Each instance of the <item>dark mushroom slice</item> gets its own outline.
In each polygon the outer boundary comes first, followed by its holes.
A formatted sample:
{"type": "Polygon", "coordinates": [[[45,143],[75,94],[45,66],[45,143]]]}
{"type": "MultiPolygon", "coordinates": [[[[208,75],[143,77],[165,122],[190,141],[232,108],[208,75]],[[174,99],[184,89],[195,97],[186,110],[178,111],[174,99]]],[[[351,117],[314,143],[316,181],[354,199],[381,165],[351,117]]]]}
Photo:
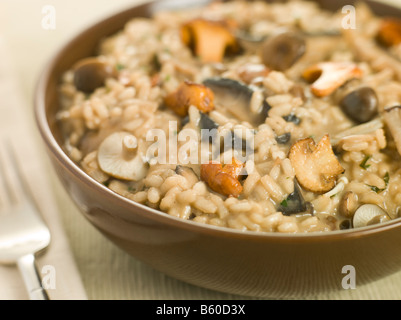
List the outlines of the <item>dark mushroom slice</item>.
{"type": "Polygon", "coordinates": [[[296,116],[297,115],[293,114],[294,113],[288,115],[283,117],[283,118],[286,122],[290,122],[296,124],[294,125],[299,125],[301,123],[301,119],[296,116]]]}
{"type": "Polygon", "coordinates": [[[278,144],[285,145],[291,141],[291,133],[286,133],[282,135],[276,137],[275,139],[278,144]]]}
{"type": "Polygon", "coordinates": [[[97,89],[104,86],[106,79],[110,78],[117,77],[117,70],[112,66],[96,58],[86,58],[77,63],[73,68],[74,72],[74,85],[78,90],[88,94],[93,93],[97,89]]]}
{"type": "Polygon", "coordinates": [[[401,154],[401,104],[390,108],[386,108],[384,113],[383,116],[386,123],[388,127],[395,142],[399,154],[401,154]]]}
{"type": "Polygon", "coordinates": [[[313,211],[312,204],[305,201],[300,187],[298,182],[295,180],[294,188],[294,192],[289,195],[279,206],[277,210],[283,213],[283,215],[289,216],[295,214],[304,213],[308,212],[309,213],[313,213],[313,211]]]}
{"type": "Polygon", "coordinates": [[[344,220],[340,222],[339,227],[340,230],[347,230],[352,228],[352,224],[351,220],[344,220]]]}
{"type": "Polygon", "coordinates": [[[352,120],[358,123],[364,123],[368,122],[372,120],[377,116],[378,112],[378,107],[379,103],[377,94],[372,88],[368,87],[361,87],[351,92],[344,97],[340,103],[341,108],[346,115],[352,120]]]}
{"type": "Polygon", "coordinates": [[[261,50],[261,57],[264,64],[269,68],[278,71],[285,71],[292,67],[306,52],[306,42],[304,38],[301,34],[290,31],[286,31],[288,32],[283,32],[269,38],[263,43],[261,50]]]}
{"type": "Polygon", "coordinates": [[[219,124],[218,124],[213,120],[206,114],[201,112],[200,117],[199,126],[201,130],[201,138],[202,142],[206,142],[213,143],[213,141],[217,141],[219,124]]]}
{"type": "Polygon", "coordinates": [[[257,126],[265,122],[267,116],[271,108],[271,106],[264,100],[262,105],[257,113],[252,113],[250,109],[250,105],[254,91],[249,87],[235,80],[224,78],[209,78],[202,83],[213,91],[215,98],[215,105],[221,106],[228,113],[241,121],[247,122],[255,126],[257,126]]]}

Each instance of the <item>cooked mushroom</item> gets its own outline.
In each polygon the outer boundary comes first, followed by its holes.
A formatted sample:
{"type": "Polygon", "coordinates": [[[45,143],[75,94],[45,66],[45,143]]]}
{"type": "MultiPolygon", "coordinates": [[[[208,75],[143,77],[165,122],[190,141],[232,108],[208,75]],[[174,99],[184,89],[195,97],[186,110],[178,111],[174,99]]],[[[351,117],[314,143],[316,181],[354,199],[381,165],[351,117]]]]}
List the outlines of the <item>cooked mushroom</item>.
{"type": "Polygon", "coordinates": [[[287,122],[294,123],[295,125],[299,125],[301,123],[301,119],[297,117],[294,113],[291,113],[291,114],[284,116],[283,119],[287,122]]]}
{"type": "Polygon", "coordinates": [[[231,164],[227,164],[223,166],[221,163],[210,163],[201,165],[201,180],[205,181],[212,190],[228,197],[237,197],[243,192],[243,188],[239,180],[239,176],[244,168],[244,164],[234,158],[231,164]]]}
{"type": "Polygon", "coordinates": [[[213,120],[206,114],[202,112],[199,114],[201,115],[200,118],[199,125],[201,129],[210,130],[218,129],[219,128],[219,124],[218,124],[213,120]]]}
{"type": "Polygon", "coordinates": [[[378,118],[366,123],[356,126],[353,127],[335,135],[331,140],[331,141],[333,145],[337,145],[341,140],[347,137],[349,137],[357,135],[364,135],[372,133],[384,127],[382,120],[378,118]]]}
{"type": "Polygon", "coordinates": [[[172,110],[179,116],[184,117],[188,115],[188,111],[189,107],[193,105],[201,111],[205,113],[212,111],[214,108],[214,96],[213,91],[201,84],[198,84],[187,81],[183,82],[176,91],[168,95],[164,100],[165,105],[172,110]]]}
{"type": "Polygon", "coordinates": [[[355,78],[360,78],[363,73],[362,71],[356,64],[347,62],[322,62],[324,63],[319,63],[308,68],[303,72],[303,78],[312,84],[311,86],[311,90],[314,95],[318,97],[323,97],[331,95],[337,89],[348,81],[355,78]]]}
{"type": "Polygon", "coordinates": [[[146,163],[142,159],[141,155],[137,153],[138,143],[136,137],[126,132],[117,132],[107,137],[101,144],[99,148],[97,157],[100,168],[102,171],[117,179],[132,181],[138,181],[142,179],[146,176],[148,168],[146,163]]]}
{"type": "Polygon", "coordinates": [[[358,208],[355,213],[353,219],[353,227],[356,228],[364,227],[370,225],[383,222],[390,220],[390,218],[385,210],[378,206],[374,204],[365,204],[358,208]]]}
{"type": "Polygon", "coordinates": [[[265,99],[263,101],[259,109],[256,113],[252,112],[250,106],[254,92],[251,88],[235,80],[224,78],[208,78],[203,83],[212,90],[215,96],[215,105],[222,107],[225,111],[234,116],[255,126],[262,124],[266,119],[271,108],[265,99]]]}
{"type": "Polygon", "coordinates": [[[401,154],[401,106],[394,106],[396,107],[386,108],[383,116],[386,123],[396,144],[397,149],[400,154],[401,154]]]}
{"type": "Polygon", "coordinates": [[[300,187],[296,179],[294,182],[294,192],[289,195],[280,205],[277,210],[278,212],[282,212],[284,216],[285,215],[289,216],[290,215],[312,211],[308,213],[313,213],[313,208],[311,208],[312,204],[311,203],[307,203],[304,198],[300,187]]]}
{"type": "Polygon", "coordinates": [[[338,209],[340,214],[345,217],[348,218],[352,218],[357,208],[358,203],[358,199],[357,195],[353,192],[351,191],[347,191],[343,196],[340,202],[338,209]]]}
{"type": "Polygon", "coordinates": [[[337,176],[343,173],[344,169],[337,159],[332,149],[329,136],[325,135],[317,145],[312,138],[303,139],[294,144],[290,149],[289,158],[295,171],[296,176],[299,183],[305,189],[317,193],[324,193],[329,191],[335,187],[337,176]]]}
{"type": "Polygon", "coordinates": [[[284,145],[290,142],[291,138],[291,133],[286,133],[282,135],[276,137],[275,139],[278,144],[284,145]]]}
{"type": "Polygon", "coordinates": [[[377,39],[380,44],[386,47],[390,47],[395,46],[401,44],[401,20],[396,18],[391,17],[391,18],[384,18],[381,24],[377,35],[377,39]]]}
{"type": "Polygon", "coordinates": [[[342,110],[349,118],[358,123],[365,123],[374,119],[378,113],[378,107],[379,103],[377,94],[372,88],[368,87],[361,87],[351,92],[345,96],[342,100],[340,104],[342,110]]]}
{"type": "Polygon", "coordinates": [[[280,71],[285,71],[290,68],[305,54],[306,50],[306,44],[305,40],[303,36],[294,32],[288,31],[286,32],[282,32],[278,34],[267,39],[262,46],[261,51],[261,57],[264,64],[269,68],[273,70],[280,71]]]}
{"type": "Polygon", "coordinates": [[[112,66],[96,58],[86,58],[77,63],[73,68],[74,72],[74,84],[78,90],[88,94],[94,92],[98,88],[104,86],[106,78],[116,77],[117,70],[112,66]]]}
{"type": "Polygon", "coordinates": [[[231,52],[235,53],[239,51],[240,48],[236,38],[231,30],[234,29],[233,23],[230,21],[213,21],[202,19],[195,19],[183,25],[181,29],[182,41],[193,50],[194,54],[198,57],[205,63],[215,63],[222,62],[226,52],[231,52]]]}

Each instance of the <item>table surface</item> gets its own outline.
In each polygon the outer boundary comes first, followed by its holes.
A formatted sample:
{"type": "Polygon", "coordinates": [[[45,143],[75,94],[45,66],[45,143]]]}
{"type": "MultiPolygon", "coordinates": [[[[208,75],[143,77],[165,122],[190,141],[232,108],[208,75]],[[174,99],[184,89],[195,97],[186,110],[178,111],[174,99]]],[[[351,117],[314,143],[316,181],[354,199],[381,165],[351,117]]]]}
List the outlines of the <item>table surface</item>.
{"type": "MultiPolygon", "coordinates": [[[[155,270],[126,254],[112,244],[87,222],[69,199],[53,172],[49,171],[48,176],[52,183],[63,221],[89,299],[94,300],[108,299],[109,300],[126,299],[145,300],[149,299],[162,300],[183,299],[208,300],[233,300],[249,298],[216,292],[193,286],[171,278],[155,270]]],[[[78,0],[60,1],[38,0],[1,0],[0,5],[0,35],[4,35],[12,51],[21,86],[28,106],[32,105],[32,99],[37,79],[46,62],[58,48],[80,30],[101,18],[121,9],[144,1],[132,0],[78,0]],[[50,4],[56,9],[56,30],[45,30],[42,26],[43,13],[41,9],[50,4]]],[[[311,297],[317,300],[334,299],[401,299],[401,272],[364,286],[358,286],[353,290],[344,290],[339,292],[311,297]]],[[[399,0],[386,0],[390,2],[399,3],[399,0]]],[[[45,155],[43,161],[48,161],[45,155]]]]}

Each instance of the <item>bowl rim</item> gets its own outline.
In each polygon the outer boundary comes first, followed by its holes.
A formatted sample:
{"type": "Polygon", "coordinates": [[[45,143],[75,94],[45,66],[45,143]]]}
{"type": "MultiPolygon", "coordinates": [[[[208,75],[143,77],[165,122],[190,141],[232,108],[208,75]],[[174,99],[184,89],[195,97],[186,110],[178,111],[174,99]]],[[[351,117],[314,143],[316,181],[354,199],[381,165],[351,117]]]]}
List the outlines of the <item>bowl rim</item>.
{"type": "MultiPolygon", "coordinates": [[[[112,197],[128,210],[134,206],[137,210],[136,213],[147,219],[181,229],[197,233],[207,234],[218,237],[231,237],[242,239],[258,240],[295,241],[329,241],[342,240],[372,235],[401,227],[401,217],[382,224],[353,229],[293,234],[275,232],[247,231],[238,230],[225,227],[218,227],[195,222],[171,216],[161,211],[133,201],[114,192],[85,173],[66,153],[57,141],[52,132],[47,118],[46,109],[46,91],[47,85],[51,80],[51,74],[57,64],[74,43],[79,38],[89,31],[105,24],[107,20],[121,16],[130,11],[141,8],[147,9],[150,6],[157,4],[170,2],[175,4],[179,3],[181,4],[186,1],[168,0],[152,0],[138,5],[130,6],[98,20],[73,35],[73,37],[60,46],[43,68],[36,85],[34,92],[34,115],[36,126],[39,131],[42,141],[47,148],[48,155],[57,161],[60,165],[83,183],[87,188],[91,188],[96,190],[106,197],[112,197]]],[[[200,3],[206,3],[214,0],[195,0],[200,3]]],[[[128,220],[116,213],[116,217],[124,220],[128,220]]]]}

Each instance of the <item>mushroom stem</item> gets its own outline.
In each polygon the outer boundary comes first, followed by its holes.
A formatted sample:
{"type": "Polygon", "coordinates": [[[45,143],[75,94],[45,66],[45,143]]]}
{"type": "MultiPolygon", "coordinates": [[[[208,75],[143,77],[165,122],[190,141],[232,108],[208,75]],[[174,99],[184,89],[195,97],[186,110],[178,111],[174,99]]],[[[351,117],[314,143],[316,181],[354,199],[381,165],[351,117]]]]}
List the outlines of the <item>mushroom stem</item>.
{"type": "Polygon", "coordinates": [[[124,159],[129,160],[135,157],[136,155],[136,151],[138,147],[138,142],[135,136],[131,135],[126,135],[122,141],[122,145],[123,155],[124,159]]]}

